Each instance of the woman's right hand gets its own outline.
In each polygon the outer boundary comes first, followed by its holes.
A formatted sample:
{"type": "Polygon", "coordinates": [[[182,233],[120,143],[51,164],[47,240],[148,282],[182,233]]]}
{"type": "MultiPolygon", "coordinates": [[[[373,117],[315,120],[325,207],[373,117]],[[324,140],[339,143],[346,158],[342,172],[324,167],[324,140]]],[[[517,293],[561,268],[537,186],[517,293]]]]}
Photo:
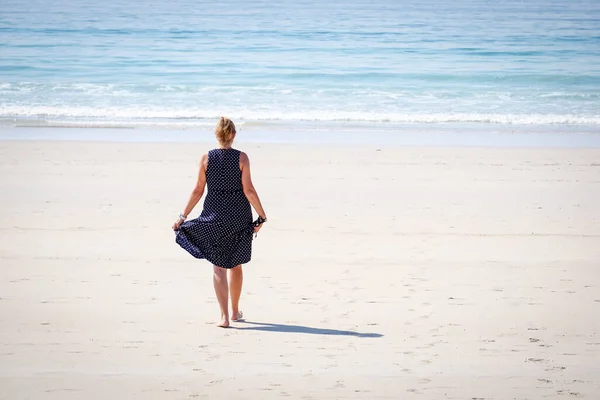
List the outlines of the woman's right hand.
{"type": "Polygon", "coordinates": [[[181,225],[185,220],[181,218],[178,218],[173,225],[172,228],[175,231],[179,230],[179,228],[181,225]]]}

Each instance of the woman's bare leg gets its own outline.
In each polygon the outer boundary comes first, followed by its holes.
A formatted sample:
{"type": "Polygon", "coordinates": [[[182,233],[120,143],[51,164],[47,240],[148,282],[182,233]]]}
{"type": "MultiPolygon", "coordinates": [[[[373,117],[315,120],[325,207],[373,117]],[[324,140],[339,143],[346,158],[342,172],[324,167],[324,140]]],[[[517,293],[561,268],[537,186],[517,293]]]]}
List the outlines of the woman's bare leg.
{"type": "Polygon", "coordinates": [[[242,265],[239,265],[229,270],[229,291],[231,296],[232,310],[231,318],[233,321],[241,319],[241,313],[239,309],[239,302],[241,294],[243,281],[243,276],[242,265]]]}
{"type": "Polygon", "coordinates": [[[217,266],[213,266],[213,282],[216,295],[219,305],[221,312],[221,321],[218,327],[229,327],[228,299],[228,290],[227,273],[226,269],[217,266]]]}

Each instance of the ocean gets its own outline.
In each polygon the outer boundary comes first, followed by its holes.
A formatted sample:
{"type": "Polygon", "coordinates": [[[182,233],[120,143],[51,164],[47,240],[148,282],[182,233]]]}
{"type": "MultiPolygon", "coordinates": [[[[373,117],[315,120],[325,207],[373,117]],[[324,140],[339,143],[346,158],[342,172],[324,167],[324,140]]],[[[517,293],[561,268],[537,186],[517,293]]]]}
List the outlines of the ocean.
{"type": "Polygon", "coordinates": [[[0,127],[90,127],[177,130],[211,130],[220,115],[231,116],[241,129],[293,131],[300,125],[305,130],[398,129],[421,131],[465,126],[477,130],[557,131],[567,133],[600,133],[600,0],[456,1],[356,0],[352,1],[290,0],[272,1],[106,0],[101,2],[85,0],[2,0],[0,7],[0,127]]]}

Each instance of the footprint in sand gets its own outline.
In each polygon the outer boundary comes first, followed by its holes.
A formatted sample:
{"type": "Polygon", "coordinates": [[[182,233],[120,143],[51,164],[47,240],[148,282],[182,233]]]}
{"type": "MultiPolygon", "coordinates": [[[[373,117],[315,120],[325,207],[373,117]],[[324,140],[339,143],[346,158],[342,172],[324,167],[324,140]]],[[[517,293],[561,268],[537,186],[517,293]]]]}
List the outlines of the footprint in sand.
{"type": "Polygon", "coordinates": [[[333,387],[334,389],[338,389],[345,388],[345,385],[343,381],[337,381],[335,385],[333,387]]]}
{"type": "Polygon", "coordinates": [[[561,395],[565,395],[576,396],[576,397],[580,395],[581,394],[577,392],[573,392],[569,390],[557,390],[557,394],[561,395]]]}
{"type": "Polygon", "coordinates": [[[539,358],[529,358],[528,357],[527,362],[531,362],[542,363],[547,361],[547,360],[539,358]]]}

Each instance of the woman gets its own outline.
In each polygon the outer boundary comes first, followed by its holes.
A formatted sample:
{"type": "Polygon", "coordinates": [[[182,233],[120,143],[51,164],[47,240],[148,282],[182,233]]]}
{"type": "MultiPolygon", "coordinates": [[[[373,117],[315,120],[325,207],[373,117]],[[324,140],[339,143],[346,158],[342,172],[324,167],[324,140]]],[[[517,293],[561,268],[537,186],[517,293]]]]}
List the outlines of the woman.
{"type": "Polygon", "coordinates": [[[231,321],[241,320],[244,314],[238,309],[243,279],[242,265],[250,261],[251,257],[253,234],[259,231],[267,218],[251,179],[249,156],[231,147],[236,135],[235,124],[229,119],[221,116],[215,131],[219,147],[210,151],[202,156],[196,186],[192,192],[185,208],[173,226],[178,244],[195,257],[208,260],[213,264],[213,281],[216,295],[221,312],[219,327],[228,327],[230,323],[230,315],[228,311],[228,298],[230,293],[232,306],[231,321]],[[205,185],[209,188],[202,212],[198,218],[185,222],[189,214],[203,196],[205,185]],[[253,223],[250,204],[256,211],[260,217],[253,223]]]}

